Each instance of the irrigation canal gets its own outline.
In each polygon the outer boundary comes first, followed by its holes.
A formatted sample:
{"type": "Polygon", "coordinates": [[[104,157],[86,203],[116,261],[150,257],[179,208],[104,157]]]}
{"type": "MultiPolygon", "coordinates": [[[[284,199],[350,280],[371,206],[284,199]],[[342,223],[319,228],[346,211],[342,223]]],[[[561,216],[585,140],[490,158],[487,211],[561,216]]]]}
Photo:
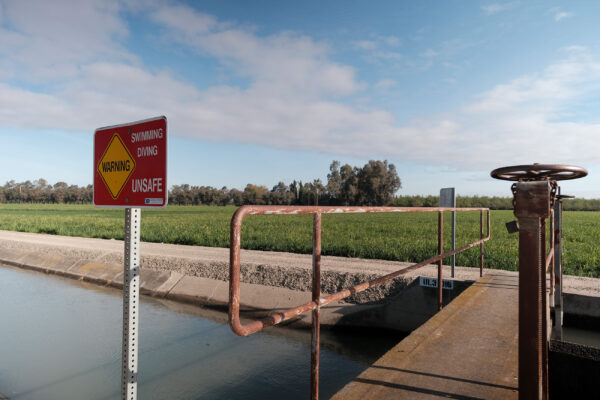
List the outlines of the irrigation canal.
{"type": "MultiPolygon", "coordinates": [[[[0,267],[0,313],[2,320],[0,332],[0,391],[11,400],[120,399],[122,301],[121,291],[61,278],[8,267],[0,267]]],[[[310,354],[310,332],[280,328],[243,338],[235,336],[226,324],[226,314],[171,302],[142,297],[141,305],[138,389],[140,399],[242,399],[247,400],[269,398],[303,399],[308,398],[310,354]]],[[[375,334],[324,333],[322,337],[321,362],[321,396],[327,399],[364,370],[401,338],[375,334]]]]}

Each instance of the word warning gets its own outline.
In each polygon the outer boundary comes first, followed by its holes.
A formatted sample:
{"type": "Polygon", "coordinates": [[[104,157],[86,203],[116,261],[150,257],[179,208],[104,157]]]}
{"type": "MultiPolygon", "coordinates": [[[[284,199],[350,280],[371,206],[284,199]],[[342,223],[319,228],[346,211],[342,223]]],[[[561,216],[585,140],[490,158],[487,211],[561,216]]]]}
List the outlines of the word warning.
{"type": "Polygon", "coordinates": [[[162,117],[126,124],[96,129],[94,136],[94,185],[93,196],[95,205],[103,207],[166,207],[168,200],[168,191],[166,179],[167,173],[167,128],[166,117],[162,117]]]}

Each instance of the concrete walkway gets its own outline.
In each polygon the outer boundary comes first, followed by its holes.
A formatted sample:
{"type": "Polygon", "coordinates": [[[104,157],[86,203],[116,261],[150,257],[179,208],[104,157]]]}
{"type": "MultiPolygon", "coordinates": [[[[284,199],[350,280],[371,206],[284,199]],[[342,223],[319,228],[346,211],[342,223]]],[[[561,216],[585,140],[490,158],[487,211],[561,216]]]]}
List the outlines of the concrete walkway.
{"type": "Polygon", "coordinates": [[[449,305],[401,342],[334,396],[334,400],[397,399],[427,399],[440,398],[463,399],[517,399],[518,335],[518,277],[514,274],[509,274],[498,271],[491,271],[465,291],[449,305]]]}

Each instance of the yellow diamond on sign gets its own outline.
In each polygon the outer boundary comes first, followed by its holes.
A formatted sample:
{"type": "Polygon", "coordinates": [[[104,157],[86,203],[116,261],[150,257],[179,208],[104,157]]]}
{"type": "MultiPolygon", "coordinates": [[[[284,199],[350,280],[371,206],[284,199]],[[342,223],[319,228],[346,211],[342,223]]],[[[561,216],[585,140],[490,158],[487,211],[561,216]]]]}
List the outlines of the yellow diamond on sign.
{"type": "Polygon", "coordinates": [[[116,199],[124,187],[127,181],[135,168],[135,162],[129,151],[118,134],[116,132],[112,138],[103,155],[100,159],[97,169],[105,184],[114,199],[116,199]]]}

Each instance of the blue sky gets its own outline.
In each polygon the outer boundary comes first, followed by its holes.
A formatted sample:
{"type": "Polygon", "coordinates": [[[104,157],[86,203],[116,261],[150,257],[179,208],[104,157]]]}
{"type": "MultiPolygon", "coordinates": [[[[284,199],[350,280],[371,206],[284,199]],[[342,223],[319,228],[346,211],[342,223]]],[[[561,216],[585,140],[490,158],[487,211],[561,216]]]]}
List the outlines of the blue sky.
{"type": "Polygon", "coordinates": [[[600,198],[600,84],[599,1],[554,2],[550,1],[436,1],[420,2],[398,1],[213,1],[191,2],[150,0],[64,1],[0,1],[0,182],[42,178],[84,185],[92,183],[92,141],[95,128],[164,115],[168,118],[169,152],[168,185],[184,183],[243,188],[247,182],[272,187],[279,181],[325,179],[331,160],[361,166],[371,159],[386,159],[395,164],[404,185],[398,194],[436,194],[441,187],[456,186],[458,194],[510,196],[509,184],[489,179],[489,172],[496,167],[537,162],[574,164],[588,168],[588,178],[563,184],[564,191],[583,197],[600,198]]]}

